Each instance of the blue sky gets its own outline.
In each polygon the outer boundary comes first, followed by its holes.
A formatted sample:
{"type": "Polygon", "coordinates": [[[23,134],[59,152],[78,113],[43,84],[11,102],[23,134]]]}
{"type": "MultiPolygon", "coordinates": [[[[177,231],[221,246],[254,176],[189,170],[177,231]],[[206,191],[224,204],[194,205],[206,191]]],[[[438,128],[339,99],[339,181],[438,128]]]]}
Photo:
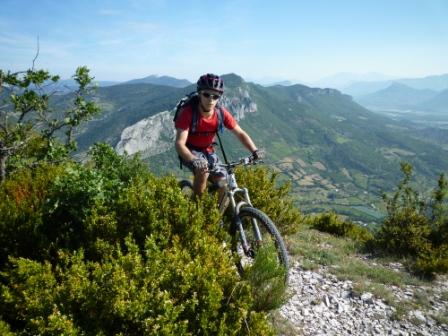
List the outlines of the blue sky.
{"type": "Polygon", "coordinates": [[[374,72],[396,77],[418,77],[448,73],[448,0],[293,0],[289,1],[223,0],[218,1],[156,0],[70,0],[0,0],[0,69],[17,71],[29,68],[35,55],[38,35],[40,50],[35,67],[46,69],[65,78],[70,77],[78,65],[87,65],[97,80],[125,80],[144,77],[151,74],[168,75],[193,81],[204,72],[236,73],[249,80],[278,79],[306,82],[316,81],[324,77],[344,72],[363,74],[374,72]]]}

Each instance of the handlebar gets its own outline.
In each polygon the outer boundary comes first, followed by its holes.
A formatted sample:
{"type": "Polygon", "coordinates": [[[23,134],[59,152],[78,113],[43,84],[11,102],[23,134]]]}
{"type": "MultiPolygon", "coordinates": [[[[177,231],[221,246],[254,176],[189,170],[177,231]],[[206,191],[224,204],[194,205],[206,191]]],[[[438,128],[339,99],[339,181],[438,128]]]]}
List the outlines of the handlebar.
{"type": "Polygon", "coordinates": [[[217,166],[223,167],[227,169],[230,169],[240,165],[246,166],[247,165],[255,165],[261,163],[263,163],[263,160],[259,159],[255,159],[253,155],[250,155],[250,156],[243,158],[242,158],[237,161],[235,161],[227,163],[218,163],[217,166]]]}

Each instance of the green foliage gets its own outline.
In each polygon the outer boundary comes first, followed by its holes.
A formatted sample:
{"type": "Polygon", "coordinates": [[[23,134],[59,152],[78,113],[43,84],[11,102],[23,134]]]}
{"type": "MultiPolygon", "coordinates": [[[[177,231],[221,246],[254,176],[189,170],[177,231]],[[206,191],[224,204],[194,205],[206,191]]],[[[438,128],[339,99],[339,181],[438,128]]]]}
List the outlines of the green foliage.
{"type": "Polygon", "coordinates": [[[252,290],[252,294],[254,299],[254,303],[253,307],[258,311],[269,311],[280,307],[286,300],[285,268],[277,262],[277,252],[273,241],[271,244],[264,244],[257,252],[255,260],[253,264],[245,275],[245,279],[250,283],[252,290]]]}
{"type": "Polygon", "coordinates": [[[15,333],[11,332],[9,325],[5,322],[1,320],[0,321],[0,334],[4,336],[12,336],[16,335],[15,333]]]}
{"type": "Polygon", "coordinates": [[[237,179],[240,185],[249,189],[253,205],[267,214],[272,220],[280,231],[284,234],[291,234],[297,232],[300,226],[303,221],[303,217],[299,210],[294,206],[293,199],[289,194],[290,190],[290,183],[285,183],[279,186],[277,181],[278,173],[273,172],[267,168],[261,166],[251,169],[236,169],[237,179]]]}
{"type": "Polygon", "coordinates": [[[32,258],[36,258],[40,257],[43,251],[48,249],[48,239],[41,233],[43,222],[44,210],[47,199],[50,193],[50,188],[53,179],[59,175],[64,168],[61,166],[42,165],[33,170],[25,169],[16,172],[0,185],[0,232],[0,266],[5,263],[9,255],[14,256],[26,256],[32,258]]]}
{"type": "Polygon", "coordinates": [[[419,273],[425,276],[432,276],[437,273],[448,273],[448,243],[445,242],[443,245],[437,246],[432,245],[426,250],[420,251],[416,258],[415,263],[413,267],[416,273],[419,273]]]}
{"type": "Polygon", "coordinates": [[[438,186],[433,193],[431,199],[425,201],[410,185],[413,167],[407,163],[402,163],[401,169],[404,176],[392,198],[384,197],[387,207],[388,215],[380,229],[376,234],[375,243],[382,251],[399,256],[411,257],[414,261],[412,267],[416,272],[426,276],[432,276],[436,273],[448,273],[448,245],[447,241],[448,213],[446,204],[447,184],[443,174],[439,177],[438,186]]]}
{"type": "Polygon", "coordinates": [[[431,205],[432,212],[431,223],[432,228],[431,239],[436,245],[442,245],[448,241],[448,206],[447,202],[448,186],[448,182],[446,179],[444,174],[441,174],[438,180],[438,184],[437,188],[433,191],[433,199],[431,205]]]}
{"type": "Polygon", "coordinates": [[[321,214],[313,217],[309,219],[310,225],[313,228],[318,230],[322,232],[326,232],[337,236],[348,237],[360,243],[365,244],[372,240],[373,236],[371,232],[367,229],[359,226],[350,221],[342,220],[336,213],[332,212],[321,214]]]}
{"type": "Polygon", "coordinates": [[[273,333],[264,313],[256,312],[250,284],[239,279],[232,253],[221,244],[225,233],[218,227],[219,213],[212,197],[204,197],[195,204],[184,197],[173,177],[156,178],[143,167],[138,159],[118,156],[109,146],[99,145],[90,151],[92,159],[85,165],[67,163],[57,166],[41,166],[34,170],[24,170],[7,179],[0,187],[0,197],[6,201],[0,203],[0,242],[2,257],[0,268],[0,331],[45,335],[119,334],[124,335],[206,335],[269,335],[273,333]]]}
{"type": "Polygon", "coordinates": [[[429,233],[430,235],[430,228],[428,219],[422,214],[411,208],[405,208],[401,209],[397,209],[386,218],[377,236],[377,242],[384,250],[400,256],[411,256],[416,255],[430,248],[429,233]]]}
{"type": "Polygon", "coordinates": [[[50,102],[51,95],[43,90],[49,80],[55,82],[59,80],[58,76],[51,76],[48,71],[32,69],[25,72],[10,73],[0,70],[0,95],[2,99],[0,111],[0,181],[5,180],[6,175],[24,166],[33,166],[42,162],[54,162],[65,158],[70,151],[76,149],[76,143],[74,139],[74,132],[81,123],[99,112],[99,108],[93,100],[88,100],[87,97],[91,90],[88,86],[92,80],[86,67],[79,67],[73,77],[80,87],[75,93],[73,101],[66,108],[65,112],[57,112],[52,109],[50,102]],[[61,143],[57,137],[61,131],[65,131],[64,143],[61,143]]]}

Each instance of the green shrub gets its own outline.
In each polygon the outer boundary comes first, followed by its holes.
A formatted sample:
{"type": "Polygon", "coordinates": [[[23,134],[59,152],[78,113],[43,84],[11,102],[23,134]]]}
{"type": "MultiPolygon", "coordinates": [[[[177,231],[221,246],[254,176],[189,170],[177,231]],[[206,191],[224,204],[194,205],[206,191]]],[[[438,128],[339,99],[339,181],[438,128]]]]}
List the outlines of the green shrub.
{"type": "Polygon", "coordinates": [[[15,333],[11,332],[9,325],[5,322],[1,320],[0,321],[0,335],[5,336],[12,336],[16,335],[15,333]]]}
{"type": "Polygon", "coordinates": [[[421,252],[430,250],[431,246],[431,242],[429,240],[430,228],[428,219],[423,215],[411,208],[403,208],[392,213],[386,218],[376,236],[376,244],[384,251],[401,257],[406,256],[416,256],[421,252]]]}
{"type": "Polygon", "coordinates": [[[416,258],[415,264],[413,266],[415,272],[423,275],[424,276],[432,276],[438,273],[448,273],[448,244],[444,244],[437,247],[433,247],[425,251],[420,251],[416,258]]]}
{"type": "Polygon", "coordinates": [[[438,186],[434,191],[432,195],[432,199],[430,201],[431,215],[430,213],[431,223],[431,241],[437,246],[444,244],[448,241],[448,203],[446,198],[448,194],[448,182],[445,178],[444,174],[441,174],[438,180],[438,186]]]}
{"type": "Polygon", "coordinates": [[[388,214],[380,229],[376,232],[375,243],[376,248],[384,252],[394,255],[410,257],[413,262],[411,266],[415,272],[430,277],[437,273],[448,273],[448,248],[446,242],[448,235],[448,212],[446,198],[448,185],[443,174],[439,178],[437,187],[429,200],[425,200],[410,185],[413,167],[407,163],[402,163],[401,169],[404,176],[392,197],[384,196],[388,214]]]}
{"type": "Polygon", "coordinates": [[[310,218],[309,221],[311,227],[320,231],[332,234],[337,236],[348,237],[354,240],[363,244],[368,242],[373,239],[372,233],[367,229],[359,226],[350,221],[342,220],[336,213],[332,212],[321,214],[310,218]]]}
{"type": "Polygon", "coordinates": [[[43,166],[32,172],[26,171],[5,181],[0,187],[0,193],[7,201],[0,204],[2,258],[10,257],[0,265],[0,331],[45,335],[73,334],[178,335],[216,334],[221,335],[270,335],[272,331],[265,314],[255,311],[255,303],[250,285],[239,279],[232,253],[221,244],[225,234],[218,226],[219,214],[213,197],[203,197],[196,203],[184,198],[174,177],[157,178],[142,168],[137,159],[117,156],[110,148],[102,146],[92,152],[92,160],[86,165],[67,163],[57,167],[43,166]]]}
{"type": "MultiPolygon", "coordinates": [[[[196,248],[202,251],[198,255],[176,240],[170,248],[161,249],[151,237],[146,240],[145,249],[141,250],[130,237],[126,242],[126,252],[117,246],[109,246],[109,255],[100,262],[87,261],[82,252],[69,253],[61,252],[55,269],[48,262],[42,263],[26,259],[11,260],[13,266],[5,271],[0,293],[3,302],[0,313],[17,330],[27,330],[32,334],[58,335],[64,331],[70,334],[114,334],[139,335],[146,334],[169,335],[202,334],[245,334],[246,322],[250,315],[251,300],[249,287],[243,283],[237,284],[237,276],[232,267],[233,263],[231,256],[223,252],[220,244],[210,238],[199,239],[196,248]]],[[[257,315],[252,325],[270,331],[263,315],[257,315]]]]}
{"type": "Polygon", "coordinates": [[[37,258],[42,257],[44,253],[48,248],[48,239],[40,233],[43,223],[43,210],[50,192],[49,190],[53,179],[63,172],[63,166],[56,166],[42,165],[33,170],[29,169],[22,169],[11,175],[7,180],[0,184],[0,265],[2,265],[7,261],[8,255],[15,256],[24,256],[32,258],[37,258]]]}
{"type": "Polygon", "coordinates": [[[292,234],[298,231],[303,220],[303,217],[299,210],[294,205],[292,197],[289,194],[291,186],[288,182],[278,186],[277,178],[278,174],[264,167],[261,166],[248,169],[236,169],[237,179],[240,186],[248,188],[250,192],[251,200],[254,206],[267,214],[273,221],[282,234],[292,234]]]}
{"type": "Polygon", "coordinates": [[[249,283],[251,285],[254,302],[253,306],[256,311],[269,311],[280,307],[287,300],[286,291],[285,275],[286,269],[282,265],[278,264],[276,248],[274,244],[264,244],[258,251],[254,263],[250,268],[245,278],[249,283]]]}

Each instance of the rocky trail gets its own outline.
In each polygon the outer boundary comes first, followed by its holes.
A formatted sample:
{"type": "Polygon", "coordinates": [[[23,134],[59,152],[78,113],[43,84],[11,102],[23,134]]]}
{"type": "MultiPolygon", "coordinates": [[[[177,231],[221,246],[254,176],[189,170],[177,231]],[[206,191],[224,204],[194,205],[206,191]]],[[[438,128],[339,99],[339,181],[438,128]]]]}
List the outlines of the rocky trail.
{"type": "MultiPolygon", "coordinates": [[[[419,335],[425,336],[448,335],[447,315],[448,309],[448,278],[444,277],[422,286],[413,286],[407,285],[402,288],[396,286],[388,285],[388,289],[393,295],[394,304],[390,305],[370,292],[360,292],[352,281],[346,280],[342,281],[332,274],[326,266],[320,266],[314,270],[303,270],[298,263],[290,269],[289,285],[291,290],[291,295],[288,301],[279,309],[278,313],[289,322],[289,332],[280,332],[284,335],[419,335]],[[400,303],[412,302],[410,299],[420,296],[424,298],[426,305],[407,305],[405,309],[401,309],[400,303]]],[[[390,263],[390,267],[398,272],[402,266],[398,263],[390,263]]]]}

